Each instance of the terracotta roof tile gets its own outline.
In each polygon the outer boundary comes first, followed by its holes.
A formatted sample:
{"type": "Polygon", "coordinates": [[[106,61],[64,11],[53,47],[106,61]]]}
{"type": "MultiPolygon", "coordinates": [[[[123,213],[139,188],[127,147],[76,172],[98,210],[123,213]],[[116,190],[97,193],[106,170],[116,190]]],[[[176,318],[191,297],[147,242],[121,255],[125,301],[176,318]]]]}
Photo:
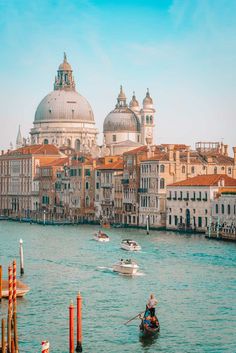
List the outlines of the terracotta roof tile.
{"type": "Polygon", "coordinates": [[[168,185],[169,186],[217,186],[219,181],[224,180],[225,187],[226,186],[231,186],[236,187],[236,179],[235,179],[223,174],[211,174],[207,175],[199,175],[195,177],[187,179],[168,185]]]}

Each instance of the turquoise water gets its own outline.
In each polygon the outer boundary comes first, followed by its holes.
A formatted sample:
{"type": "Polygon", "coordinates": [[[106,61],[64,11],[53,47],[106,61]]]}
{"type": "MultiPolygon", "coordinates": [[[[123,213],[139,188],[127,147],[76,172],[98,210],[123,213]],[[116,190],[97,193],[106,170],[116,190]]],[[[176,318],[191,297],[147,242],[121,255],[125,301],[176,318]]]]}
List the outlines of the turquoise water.
{"type": "MultiPolygon", "coordinates": [[[[43,226],[0,221],[0,260],[6,277],[8,264],[16,257],[19,271],[19,238],[23,239],[25,267],[23,281],[29,285],[31,290],[24,299],[18,300],[18,324],[20,352],[26,353],[41,352],[41,340],[49,339],[52,353],[68,353],[68,307],[71,299],[76,303],[77,291],[81,291],[83,298],[83,351],[91,353],[157,352],[164,353],[206,353],[236,352],[236,244],[205,240],[203,235],[192,236],[167,232],[152,231],[148,237],[143,230],[111,229],[106,232],[112,237],[109,243],[99,243],[91,239],[97,228],[93,226],[43,226]],[[154,341],[140,341],[138,329],[139,320],[135,320],[125,327],[123,323],[144,309],[150,292],[154,292],[159,302],[157,311],[161,326],[160,336],[154,341]],[[140,266],[140,275],[132,278],[113,273],[110,268],[119,258],[134,258],[140,266]],[[137,240],[143,248],[141,252],[133,254],[120,250],[120,240],[128,237],[137,240]]],[[[2,301],[0,315],[6,317],[7,301],[2,301]]]]}

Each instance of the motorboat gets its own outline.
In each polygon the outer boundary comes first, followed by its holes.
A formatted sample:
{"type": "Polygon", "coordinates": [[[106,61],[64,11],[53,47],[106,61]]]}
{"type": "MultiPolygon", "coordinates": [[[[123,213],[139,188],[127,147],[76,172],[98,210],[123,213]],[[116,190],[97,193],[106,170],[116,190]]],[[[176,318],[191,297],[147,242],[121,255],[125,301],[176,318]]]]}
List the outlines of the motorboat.
{"type": "Polygon", "coordinates": [[[129,275],[135,275],[137,272],[139,268],[138,264],[134,261],[130,259],[125,260],[121,259],[121,260],[112,266],[114,272],[118,272],[122,274],[129,275]]]}
{"type": "MultiPolygon", "coordinates": [[[[18,280],[16,282],[16,296],[18,297],[22,297],[29,292],[30,288],[25,284],[22,282],[18,280]]],[[[8,280],[3,279],[2,282],[2,293],[1,293],[3,298],[8,298],[9,294],[9,287],[8,280]]]]}
{"type": "Polygon", "coordinates": [[[135,241],[130,239],[124,239],[123,241],[122,239],[121,245],[121,249],[129,251],[139,251],[141,250],[141,246],[135,241]]]}
{"type": "Polygon", "coordinates": [[[94,240],[101,242],[108,242],[110,240],[108,235],[105,233],[101,231],[98,231],[98,232],[94,234],[94,240]]]}
{"type": "Polygon", "coordinates": [[[152,316],[151,315],[150,311],[147,307],[145,312],[143,316],[140,315],[141,323],[139,327],[140,331],[140,336],[143,338],[149,338],[157,336],[160,330],[160,324],[158,319],[156,315],[152,316]]]}

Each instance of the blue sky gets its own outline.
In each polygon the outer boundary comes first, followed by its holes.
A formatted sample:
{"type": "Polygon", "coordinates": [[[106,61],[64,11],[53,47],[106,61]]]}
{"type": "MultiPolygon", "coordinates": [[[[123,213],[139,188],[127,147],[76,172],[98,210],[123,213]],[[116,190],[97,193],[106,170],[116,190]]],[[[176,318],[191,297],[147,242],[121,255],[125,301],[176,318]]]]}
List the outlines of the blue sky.
{"type": "Polygon", "coordinates": [[[236,56],[236,0],[187,0],[105,1],[101,0],[51,1],[0,0],[0,39],[1,47],[0,60],[1,94],[0,117],[1,121],[0,148],[9,148],[10,141],[15,142],[18,127],[20,123],[23,134],[27,135],[32,125],[36,108],[43,97],[53,89],[54,76],[65,52],[73,68],[78,91],[87,98],[92,106],[98,129],[102,131],[103,119],[114,107],[120,84],[122,84],[129,101],[134,89],[140,104],[148,86],[157,111],[155,133],[156,143],[185,143],[194,146],[195,141],[222,141],[236,147],[236,72],[235,68],[236,56]]]}

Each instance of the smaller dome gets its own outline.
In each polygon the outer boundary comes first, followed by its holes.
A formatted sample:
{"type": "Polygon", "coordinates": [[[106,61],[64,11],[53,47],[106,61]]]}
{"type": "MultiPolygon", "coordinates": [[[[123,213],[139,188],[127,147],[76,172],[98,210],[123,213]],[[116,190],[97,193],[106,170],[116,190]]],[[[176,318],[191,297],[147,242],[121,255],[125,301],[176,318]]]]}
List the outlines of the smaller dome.
{"type": "Polygon", "coordinates": [[[62,64],[60,64],[58,70],[61,71],[72,71],[71,65],[69,64],[67,60],[66,53],[64,53],[64,59],[62,64]]]}
{"type": "Polygon", "coordinates": [[[121,131],[130,132],[140,132],[140,125],[139,120],[135,113],[130,109],[127,107],[123,107],[125,108],[117,108],[108,114],[104,121],[103,127],[103,131],[104,133],[109,132],[123,132],[121,131]]]}
{"type": "Polygon", "coordinates": [[[147,90],[146,97],[144,98],[143,103],[144,106],[148,105],[152,105],[153,103],[153,101],[150,95],[149,90],[148,88],[147,90]]]}
{"type": "Polygon", "coordinates": [[[133,92],[132,100],[130,101],[129,106],[131,109],[137,107],[139,107],[139,104],[135,96],[135,92],[133,92]]]}

